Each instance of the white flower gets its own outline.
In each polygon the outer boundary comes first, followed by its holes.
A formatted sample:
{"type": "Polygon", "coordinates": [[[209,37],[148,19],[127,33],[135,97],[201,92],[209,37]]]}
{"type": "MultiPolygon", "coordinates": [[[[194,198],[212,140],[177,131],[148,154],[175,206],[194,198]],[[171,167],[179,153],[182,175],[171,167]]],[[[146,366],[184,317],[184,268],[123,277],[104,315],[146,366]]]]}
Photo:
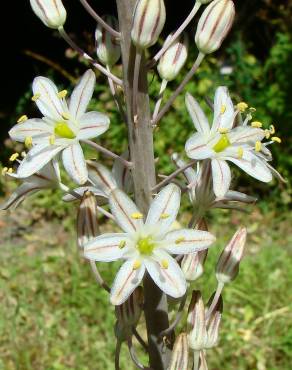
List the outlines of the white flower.
{"type": "Polygon", "coordinates": [[[156,196],[151,205],[145,223],[143,220],[143,216],[131,199],[125,193],[118,189],[112,191],[109,198],[111,211],[120,227],[124,230],[124,233],[106,234],[99,236],[85,246],[85,257],[91,260],[107,262],[121,259],[125,261],[115,279],[111,292],[111,302],[115,305],[120,305],[128,298],[131,293],[141,282],[147,269],[154,282],[167,294],[173,297],[179,297],[185,294],[186,288],[186,282],[180,267],[171,254],[189,254],[208,248],[215,239],[209,232],[185,229],[171,231],[171,227],[176,218],[180,203],[180,190],[175,184],[171,184],[166,187],[156,196]]]}
{"type": "Polygon", "coordinates": [[[50,28],[57,29],[63,26],[66,20],[67,14],[65,9],[61,0],[30,0],[31,6],[34,12],[46,26],[50,28]]]}
{"type": "Polygon", "coordinates": [[[9,133],[12,139],[21,142],[32,142],[33,146],[18,168],[17,174],[19,178],[25,178],[30,176],[38,171],[60,152],[62,152],[62,158],[65,169],[71,178],[78,184],[83,184],[87,181],[88,173],[82,149],[78,141],[98,137],[107,130],[109,126],[109,118],[100,112],[85,112],[93,93],[96,79],[93,70],[88,70],[83,76],[73,92],[69,104],[65,101],[66,90],[60,92],[52,81],[44,77],[36,77],[33,83],[33,99],[43,115],[43,119],[30,119],[14,126],[9,133]]]}
{"type": "Polygon", "coordinates": [[[207,118],[197,102],[189,93],[186,97],[186,104],[197,132],[186,143],[185,149],[188,157],[199,160],[211,159],[211,163],[214,193],[218,197],[223,197],[227,192],[229,188],[231,180],[231,172],[227,161],[232,162],[242,169],[251,176],[263,182],[268,182],[272,180],[272,171],[267,161],[272,159],[270,153],[266,147],[267,144],[262,144],[261,142],[265,136],[265,132],[262,128],[248,126],[248,117],[242,125],[235,127],[235,118],[240,112],[234,109],[233,104],[226,87],[219,87],[216,91],[214,105],[214,117],[212,127],[210,128],[207,118]]]}

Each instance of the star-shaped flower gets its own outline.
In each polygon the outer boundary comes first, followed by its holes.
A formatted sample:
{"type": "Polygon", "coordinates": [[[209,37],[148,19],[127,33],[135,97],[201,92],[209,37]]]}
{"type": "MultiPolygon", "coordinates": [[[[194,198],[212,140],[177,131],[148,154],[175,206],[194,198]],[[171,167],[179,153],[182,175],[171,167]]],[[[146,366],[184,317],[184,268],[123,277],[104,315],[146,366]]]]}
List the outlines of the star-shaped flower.
{"type": "Polygon", "coordinates": [[[270,159],[270,154],[265,144],[260,143],[266,136],[265,131],[259,127],[247,126],[248,118],[243,125],[235,127],[236,117],[241,111],[235,110],[233,104],[226,87],[219,87],[216,91],[214,105],[214,119],[211,129],[207,118],[197,102],[189,93],[186,97],[186,104],[197,132],[186,143],[185,149],[188,157],[199,160],[211,159],[212,172],[214,192],[217,197],[223,197],[229,189],[231,178],[231,172],[227,160],[235,164],[251,176],[263,182],[268,182],[272,180],[272,172],[271,167],[266,163],[270,159]]]}
{"type": "Polygon", "coordinates": [[[35,77],[33,84],[33,99],[36,103],[40,111],[43,115],[43,119],[29,119],[14,126],[9,133],[12,139],[21,142],[29,143],[33,145],[27,155],[18,168],[17,174],[19,178],[26,178],[37,172],[53,158],[61,152],[64,166],[70,177],[78,184],[83,184],[87,181],[88,175],[86,164],[81,146],[79,142],[83,140],[97,137],[106,131],[109,126],[109,118],[104,114],[97,112],[86,112],[87,107],[91,99],[94,89],[96,78],[93,70],[88,70],[83,76],[71,95],[71,98],[68,105],[65,97],[67,92],[64,90],[59,93],[56,86],[50,79],[43,77],[35,77]]]}
{"type": "Polygon", "coordinates": [[[162,291],[173,297],[179,297],[184,295],[186,290],[186,281],[178,263],[171,255],[187,254],[208,248],[214,242],[215,238],[210,232],[187,229],[173,230],[170,229],[176,218],[180,204],[180,190],[175,184],[170,184],[157,194],[151,205],[145,223],[142,214],[131,199],[123,192],[118,189],[113,190],[109,197],[111,211],[120,227],[123,229],[124,233],[115,233],[101,235],[85,245],[85,257],[91,260],[109,262],[121,259],[125,260],[116,277],[111,290],[111,302],[115,305],[121,305],[141,282],[145,274],[146,270],[162,291]]]}

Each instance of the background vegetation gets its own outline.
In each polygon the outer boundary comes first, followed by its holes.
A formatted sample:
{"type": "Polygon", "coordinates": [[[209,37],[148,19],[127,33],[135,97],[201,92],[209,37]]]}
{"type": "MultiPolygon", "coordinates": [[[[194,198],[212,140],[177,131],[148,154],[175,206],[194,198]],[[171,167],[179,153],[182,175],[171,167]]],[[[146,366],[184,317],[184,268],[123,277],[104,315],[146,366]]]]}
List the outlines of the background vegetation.
{"type": "MultiPolygon", "coordinates": [[[[287,185],[274,181],[268,185],[259,183],[241,174],[234,187],[259,197],[260,201],[249,216],[220,211],[209,215],[212,231],[218,236],[219,244],[208,256],[205,275],[193,287],[203,288],[206,300],[215,288],[213,269],[220,250],[239,224],[248,225],[249,237],[247,255],[238,278],[224,293],[225,308],[220,347],[208,354],[211,369],[291,369],[292,326],[291,305],[291,217],[289,210],[291,199],[291,154],[292,38],[291,27],[292,1],[244,0],[236,2],[237,18],[233,31],[219,52],[208,57],[187,89],[204,104],[204,97],[213,98],[215,88],[220,84],[228,85],[236,102],[243,100],[258,109],[254,117],[268,126],[273,123],[284,143],[273,146],[276,167],[288,181],[287,185]],[[225,67],[229,68],[231,73],[223,74],[225,67]]],[[[81,260],[75,248],[74,219],[75,206],[60,203],[60,194],[47,191],[29,200],[15,212],[0,214],[0,254],[1,258],[0,277],[0,370],[63,370],[112,369],[114,342],[113,334],[114,314],[108,308],[108,298],[95,284],[86,263],[81,260]]],[[[81,72],[85,70],[85,65],[55,34],[48,30],[32,15],[28,3],[22,2],[14,16],[15,33],[6,38],[7,26],[2,25],[1,39],[6,55],[2,60],[3,83],[0,113],[1,166],[7,166],[10,154],[21,147],[14,147],[7,137],[8,128],[15,123],[17,117],[25,113],[32,117],[37,113],[30,101],[32,78],[38,74],[50,76],[61,87],[71,88],[81,72]]],[[[172,150],[183,151],[183,143],[193,130],[181,96],[155,133],[155,147],[160,173],[169,173],[173,167],[169,159],[172,150]]],[[[103,77],[98,74],[98,82],[92,108],[109,112],[112,121],[111,130],[101,138],[103,145],[120,154],[126,146],[126,130],[115,109],[103,77]]],[[[69,12],[68,29],[85,48],[94,52],[93,30],[94,24],[81,9],[78,2],[65,2],[69,12]]],[[[169,16],[164,36],[179,24],[193,5],[193,1],[185,1],[185,7],[177,8],[176,2],[169,0],[167,6],[169,16]]],[[[154,71],[150,78],[150,92],[154,99],[159,89],[159,79],[154,71]]],[[[101,13],[114,12],[114,5],[92,1],[101,13]]],[[[16,185],[1,178],[0,185],[3,195],[7,195],[16,185]]],[[[190,56],[185,71],[190,67],[196,55],[195,45],[191,41],[190,56]]],[[[107,278],[112,279],[115,269],[106,265],[101,267],[107,278]]],[[[129,367],[125,350],[122,369],[129,367]]],[[[166,95],[179,83],[179,79],[170,85],[166,95]]],[[[188,28],[192,41],[195,25],[188,28]]],[[[139,331],[145,332],[143,322],[139,331]]]]}

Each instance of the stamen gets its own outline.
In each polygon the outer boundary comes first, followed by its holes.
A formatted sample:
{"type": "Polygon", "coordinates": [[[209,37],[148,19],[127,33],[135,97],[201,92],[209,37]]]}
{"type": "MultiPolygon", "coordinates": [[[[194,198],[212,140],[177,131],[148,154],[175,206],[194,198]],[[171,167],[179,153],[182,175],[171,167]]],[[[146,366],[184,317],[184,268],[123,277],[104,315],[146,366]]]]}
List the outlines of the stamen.
{"type": "Polygon", "coordinates": [[[69,120],[70,118],[70,117],[69,113],[66,112],[62,112],[61,115],[64,120],[69,120]]]}
{"type": "Polygon", "coordinates": [[[13,162],[19,157],[19,153],[15,153],[10,156],[9,161],[13,162]]]}
{"type": "Polygon", "coordinates": [[[255,144],[255,150],[256,152],[260,152],[262,147],[262,145],[260,141],[257,141],[255,144]]]}
{"type": "Polygon", "coordinates": [[[169,265],[169,262],[167,260],[163,259],[161,262],[161,267],[164,269],[168,269],[169,265]]]}
{"type": "Polygon", "coordinates": [[[220,109],[220,113],[223,114],[225,113],[227,107],[225,106],[227,105],[222,105],[220,109]]]}
{"type": "Polygon", "coordinates": [[[8,171],[8,168],[6,167],[4,167],[1,172],[2,172],[2,175],[5,176],[8,171]]]}
{"type": "Polygon", "coordinates": [[[166,219],[170,217],[170,215],[166,213],[162,213],[160,216],[160,219],[166,219]]]}
{"type": "Polygon", "coordinates": [[[143,219],[143,214],[136,212],[138,213],[133,213],[131,216],[131,218],[136,219],[143,219]]]}
{"type": "Polygon", "coordinates": [[[238,150],[238,158],[240,159],[244,158],[243,157],[244,152],[242,147],[239,147],[238,150]]]}
{"type": "Polygon", "coordinates": [[[278,137],[275,136],[270,139],[274,142],[280,143],[283,141],[278,137]]]}
{"type": "Polygon", "coordinates": [[[13,168],[9,168],[7,172],[10,174],[13,173],[14,169],[13,171],[13,168]]]}
{"type": "Polygon", "coordinates": [[[241,102],[237,104],[236,107],[239,111],[243,113],[248,108],[248,104],[244,102],[241,102]]]}
{"type": "Polygon", "coordinates": [[[42,94],[38,93],[34,95],[33,95],[31,99],[34,103],[35,102],[42,96],[40,95],[42,94]]]}
{"type": "Polygon", "coordinates": [[[68,93],[68,91],[67,90],[63,90],[59,92],[58,93],[57,95],[59,99],[62,99],[66,97],[68,93]]]}
{"type": "Polygon", "coordinates": [[[21,157],[24,158],[26,157],[26,152],[24,151],[21,152],[21,157]]]}
{"type": "Polygon", "coordinates": [[[228,133],[229,130],[226,128],[219,128],[219,130],[218,130],[220,134],[224,134],[228,133]]]}
{"type": "Polygon", "coordinates": [[[134,260],[133,269],[134,270],[136,270],[140,268],[142,264],[141,261],[137,260],[135,262],[134,260]]]}
{"type": "Polygon", "coordinates": [[[49,138],[49,141],[50,145],[54,145],[55,143],[55,138],[56,140],[55,135],[51,135],[49,138]]]}
{"type": "Polygon", "coordinates": [[[261,122],[257,121],[255,121],[251,123],[251,126],[255,128],[261,128],[263,126],[261,122]]]}
{"type": "Polygon", "coordinates": [[[271,135],[270,131],[266,129],[265,132],[265,138],[268,139],[269,139],[271,135]]]}
{"type": "Polygon", "coordinates": [[[269,132],[272,134],[270,135],[274,135],[276,131],[274,125],[270,125],[269,130],[269,132]]]}
{"type": "Polygon", "coordinates": [[[28,120],[28,119],[27,115],[23,115],[20,117],[19,118],[17,121],[17,123],[22,123],[28,120]]]}
{"type": "Polygon", "coordinates": [[[185,237],[181,237],[177,239],[176,238],[175,244],[179,244],[185,241],[185,237]]]}
{"type": "Polygon", "coordinates": [[[126,242],[127,241],[124,240],[120,241],[119,246],[120,249],[122,249],[126,246],[126,242]]]}
{"type": "Polygon", "coordinates": [[[32,137],[26,137],[24,143],[25,147],[29,149],[30,148],[31,148],[33,143],[32,141],[32,137]]]}

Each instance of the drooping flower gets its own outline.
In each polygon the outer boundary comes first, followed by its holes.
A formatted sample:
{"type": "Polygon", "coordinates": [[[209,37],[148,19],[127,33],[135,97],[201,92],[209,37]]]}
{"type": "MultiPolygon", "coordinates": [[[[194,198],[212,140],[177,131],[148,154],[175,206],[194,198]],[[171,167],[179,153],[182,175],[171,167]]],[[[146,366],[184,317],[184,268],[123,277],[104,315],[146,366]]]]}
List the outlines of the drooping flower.
{"type": "Polygon", "coordinates": [[[185,148],[187,156],[193,159],[202,160],[211,159],[211,164],[214,192],[216,196],[220,198],[224,197],[230,187],[231,179],[231,172],[227,160],[235,164],[251,176],[263,182],[270,182],[275,171],[268,163],[271,159],[270,151],[265,147],[270,143],[261,143],[266,135],[265,131],[257,125],[251,126],[248,125],[249,119],[248,115],[243,124],[236,125],[236,117],[241,113],[239,108],[235,109],[226,87],[219,87],[216,91],[214,103],[214,117],[212,127],[210,127],[207,118],[197,102],[189,93],[186,97],[186,104],[197,132],[186,143],[185,148]]]}
{"type": "Polygon", "coordinates": [[[170,184],[158,193],[151,205],[145,223],[142,214],[131,199],[119,189],[113,190],[109,197],[111,211],[120,227],[125,231],[122,233],[104,234],[94,239],[85,246],[85,257],[91,260],[103,262],[109,262],[121,259],[125,261],[116,277],[111,290],[111,302],[115,305],[120,305],[128,298],[131,293],[141,282],[147,269],[152,279],[162,291],[173,297],[180,297],[184,295],[186,290],[186,282],[183,274],[178,264],[171,255],[193,253],[208,248],[216,238],[208,232],[204,231],[185,229],[171,231],[171,227],[176,218],[180,203],[180,190],[175,184],[170,184]]]}
{"type": "Polygon", "coordinates": [[[62,159],[65,169],[71,178],[78,184],[83,184],[87,181],[88,173],[82,149],[79,142],[86,139],[95,138],[105,132],[109,126],[109,118],[104,114],[97,112],[86,112],[87,107],[91,99],[94,89],[96,79],[93,70],[88,70],[83,76],[71,95],[71,98],[68,105],[65,99],[67,91],[65,90],[59,92],[56,86],[50,79],[43,77],[36,77],[33,83],[33,99],[43,115],[43,119],[29,119],[14,126],[9,132],[10,136],[13,140],[26,143],[30,143],[32,147],[19,166],[17,172],[18,178],[25,178],[30,176],[37,172],[57,155],[62,152],[62,159]]]}
{"type": "Polygon", "coordinates": [[[65,9],[61,0],[30,0],[31,6],[34,12],[45,25],[50,28],[57,29],[63,26],[66,20],[67,14],[66,9],[65,9]]]}

